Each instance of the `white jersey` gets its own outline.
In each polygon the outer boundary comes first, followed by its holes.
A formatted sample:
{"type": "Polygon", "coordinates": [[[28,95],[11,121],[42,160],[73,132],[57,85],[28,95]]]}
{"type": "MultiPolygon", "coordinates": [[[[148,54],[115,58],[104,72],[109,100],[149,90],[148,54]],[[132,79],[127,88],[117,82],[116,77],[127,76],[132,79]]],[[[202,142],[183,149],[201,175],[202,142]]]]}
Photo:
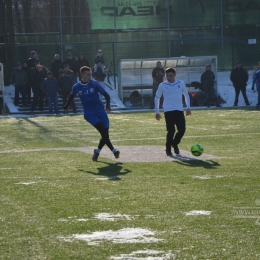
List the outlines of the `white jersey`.
{"type": "Polygon", "coordinates": [[[163,82],[160,84],[156,93],[155,100],[155,110],[157,115],[159,112],[159,100],[162,95],[163,95],[164,100],[163,104],[163,108],[164,112],[176,110],[183,111],[183,105],[182,96],[184,93],[185,99],[185,101],[187,108],[190,108],[190,100],[189,96],[188,91],[184,82],[185,81],[174,79],[176,80],[172,83],[168,82],[167,80],[163,82]]]}

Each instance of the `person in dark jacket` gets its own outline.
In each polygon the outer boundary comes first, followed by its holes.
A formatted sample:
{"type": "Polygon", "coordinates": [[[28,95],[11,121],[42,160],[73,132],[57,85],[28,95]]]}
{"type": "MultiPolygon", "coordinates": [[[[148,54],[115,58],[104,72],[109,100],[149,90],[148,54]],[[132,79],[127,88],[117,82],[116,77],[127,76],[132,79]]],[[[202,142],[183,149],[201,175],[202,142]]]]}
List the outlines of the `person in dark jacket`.
{"type": "Polygon", "coordinates": [[[88,66],[89,68],[89,62],[84,56],[82,53],[80,53],[77,61],[76,62],[76,66],[77,76],[80,77],[80,68],[84,66],[88,66]]]}
{"type": "MultiPolygon", "coordinates": [[[[72,86],[74,85],[70,77],[71,76],[66,75],[64,71],[62,70],[60,70],[60,76],[58,80],[59,86],[59,93],[61,94],[63,102],[62,108],[64,107],[67,102],[69,94],[70,94],[72,90],[72,86]]],[[[71,103],[73,111],[74,113],[78,112],[76,110],[75,104],[73,99],[71,103]]]]}
{"type": "Polygon", "coordinates": [[[68,64],[64,64],[64,69],[65,75],[68,75],[71,79],[73,83],[73,85],[77,83],[77,79],[75,75],[71,69],[70,71],[70,66],[68,64]]]}
{"type": "Polygon", "coordinates": [[[58,107],[58,99],[59,85],[57,80],[53,76],[52,72],[50,70],[47,74],[47,78],[44,79],[42,83],[42,89],[45,94],[47,98],[49,110],[50,115],[51,114],[53,114],[53,108],[52,103],[54,106],[55,115],[60,113],[58,107]]]}
{"type": "Polygon", "coordinates": [[[73,57],[72,53],[70,51],[67,56],[67,58],[68,59],[64,60],[64,70],[65,68],[65,64],[68,65],[69,65],[70,70],[73,71],[74,75],[76,76],[77,71],[76,70],[76,62],[74,58],[73,57]]]}
{"type": "MultiPolygon", "coordinates": [[[[157,61],[156,66],[153,70],[152,72],[153,84],[153,90],[151,102],[150,107],[152,110],[154,107],[154,103],[155,95],[159,85],[163,82],[163,77],[165,76],[165,72],[162,66],[160,61],[157,61]]],[[[162,107],[163,100],[163,96],[160,100],[160,107],[162,107]]]]}
{"type": "Polygon", "coordinates": [[[35,60],[38,60],[38,56],[36,51],[31,51],[30,56],[31,56],[27,61],[28,67],[31,68],[35,67],[35,60]]]}
{"type": "MultiPolygon", "coordinates": [[[[103,66],[101,61],[100,61],[95,65],[96,67],[96,69],[93,74],[94,79],[99,82],[99,83],[105,90],[105,84],[104,80],[106,76],[106,74],[103,69],[104,66],[103,66]]],[[[103,100],[103,96],[101,95],[99,95],[101,101],[103,100]]]]}
{"type": "Polygon", "coordinates": [[[60,59],[60,55],[59,54],[55,54],[54,56],[54,60],[51,62],[50,69],[51,73],[52,71],[53,77],[55,77],[57,80],[59,77],[59,73],[60,69],[63,69],[63,63],[60,59]]]}
{"type": "Polygon", "coordinates": [[[237,61],[236,66],[231,72],[230,76],[230,80],[231,80],[235,89],[235,97],[234,106],[237,106],[238,104],[238,98],[241,90],[242,95],[246,104],[246,105],[250,105],[249,101],[246,94],[246,89],[248,78],[248,73],[246,69],[241,66],[241,62],[239,61],[237,61]]]}
{"type": "Polygon", "coordinates": [[[22,67],[21,63],[18,62],[16,66],[16,70],[13,71],[11,75],[11,83],[14,85],[15,89],[15,98],[14,103],[17,107],[19,104],[19,95],[21,92],[22,96],[22,104],[25,105],[26,105],[26,92],[25,87],[27,83],[28,79],[26,72],[23,69],[22,71],[22,67]]]}
{"type": "Polygon", "coordinates": [[[44,94],[42,90],[42,83],[45,77],[46,77],[46,73],[44,70],[42,65],[38,64],[35,71],[34,70],[32,76],[33,84],[33,88],[32,86],[33,94],[33,100],[31,108],[31,111],[34,111],[36,108],[37,104],[39,104],[39,110],[42,111],[43,109],[44,94]]]}
{"type": "Polygon", "coordinates": [[[206,65],[206,70],[201,76],[201,83],[202,83],[205,96],[205,103],[207,107],[210,107],[210,102],[209,104],[210,99],[214,99],[213,100],[216,105],[216,107],[221,107],[219,104],[217,96],[214,88],[215,82],[215,75],[211,70],[211,65],[206,65]]]}
{"type": "Polygon", "coordinates": [[[103,73],[105,73],[104,62],[104,58],[102,52],[102,51],[103,50],[99,49],[96,56],[95,61],[95,65],[93,69],[94,74],[97,70],[98,66],[98,62],[99,63],[101,63],[101,65],[99,65],[99,67],[101,67],[103,73]]]}
{"type": "Polygon", "coordinates": [[[31,70],[28,66],[27,61],[24,61],[22,65],[22,69],[26,72],[28,80],[25,86],[25,91],[26,99],[28,104],[31,104],[31,97],[32,83],[31,74],[31,70]]]}

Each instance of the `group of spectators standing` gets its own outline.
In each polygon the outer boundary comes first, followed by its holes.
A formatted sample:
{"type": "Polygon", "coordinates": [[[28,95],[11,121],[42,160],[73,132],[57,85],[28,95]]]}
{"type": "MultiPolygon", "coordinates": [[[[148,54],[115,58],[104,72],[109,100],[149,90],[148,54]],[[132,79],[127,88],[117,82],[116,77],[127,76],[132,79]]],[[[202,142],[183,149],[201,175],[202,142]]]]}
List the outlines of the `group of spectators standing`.
{"type": "MultiPolygon", "coordinates": [[[[49,109],[49,113],[59,114],[58,97],[60,95],[63,101],[63,107],[66,103],[68,97],[71,92],[73,84],[77,83],[77,79],[80,75],[80,68],[84,66],[90,66],[89,62],[81,52],[76,61],[71,52],[69,52],[66,59],[62,61],[59,54],[54,54],[54,59],[51,63],[48,72],[46,67],[41,64],[36,51],[31,51],[31,55],[30,58],[22,63],[18,62],[15,70],[13,70],[11,77],[11,82],[15,87],[15,94],[14,103],[17,107],[19,104],[19,95],[22,94],[22,105],[31,104],[31,111],[35,110],[37,106],[41,112],[44,106],[44,102],[46,101],[49,109]],[[33,97],[32,99],[31,93],[33,93],[33,97]]],[[[95,64],[93,70],[93,77],[104,87],[103,82],[106,76],[104,65],[104,59],[101,50],[98,50],[95,60],[95,64]]],[[[70,104],[75,114],[77,111],[74,101],[70,104]]]]}
{"type": "MultiPolygon", "coordinates": [[[[233,106],[237,106],[240,93],[241,92],[244,99],[246,105],[248,106],[251,104],[248,99],[246,92],[246,88],[249,77],[248,72],[245,68],[243,68],[240,61],[237,61],[235,68],[233,68],[230,75],[230,79],[232,83],[235,90],[235,98],[233,106]]],[[[215,83],[215,75],[211,69],[211,65],[207,64],[205,68],[205,72],[202,73],[200,80],[204,94],[205,99],[204,100],[204,104],[209,108],[211,99],[216,106],[217,107],[221,107],[219,103],[218,97],[214,87],[215,83]]],[[[158,61],[155,67],[152,72],[153,84],[153,93],[150,108],[154,108],[154,102],[155,94],[159,86],[163,81],[164,75],[165,77],[165,72],[162,66],[160,61],[158,61]]],[[[254,71],[253,78],[252,89],[253,91],[255,85],[258,92],[258,102],[256,106],[257,109],[260,109],[260,61],[258,64],[258,69],[254,71]]],[[[160,108],[162,105],[160,102],[160,108]]],[[[161,103],[162,97],[160,101],[161,103]]]]}

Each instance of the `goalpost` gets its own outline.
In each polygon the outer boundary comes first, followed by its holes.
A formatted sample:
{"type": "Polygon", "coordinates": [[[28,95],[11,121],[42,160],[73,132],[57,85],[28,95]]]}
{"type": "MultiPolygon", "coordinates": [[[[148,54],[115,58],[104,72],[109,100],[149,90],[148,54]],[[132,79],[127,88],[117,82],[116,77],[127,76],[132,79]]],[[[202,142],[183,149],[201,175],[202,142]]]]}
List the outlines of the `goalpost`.
{"type": "Polygon", "coordinates": [[[4,92],[4,67],[2,63],[0,63],[0,109],[1,114],[4,114],[5,112],[5,107],[4,92]]]}

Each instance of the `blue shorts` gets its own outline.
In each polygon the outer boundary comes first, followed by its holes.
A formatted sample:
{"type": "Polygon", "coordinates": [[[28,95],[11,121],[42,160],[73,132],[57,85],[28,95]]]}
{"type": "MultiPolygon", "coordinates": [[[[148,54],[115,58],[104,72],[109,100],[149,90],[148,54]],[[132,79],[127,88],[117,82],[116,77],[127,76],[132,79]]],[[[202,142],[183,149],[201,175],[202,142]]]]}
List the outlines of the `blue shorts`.
{"type": "Polygon", "coordinates": [[[85,120],[91,124],[91,125],[95,126],[97,123],[101,122],[104,127],[104,128],[109,129],[109,122],[107,114],[105,110],[103,111],[96,112],[90,113],[88,113],[84,114],[84,116],[85,120]]]}

